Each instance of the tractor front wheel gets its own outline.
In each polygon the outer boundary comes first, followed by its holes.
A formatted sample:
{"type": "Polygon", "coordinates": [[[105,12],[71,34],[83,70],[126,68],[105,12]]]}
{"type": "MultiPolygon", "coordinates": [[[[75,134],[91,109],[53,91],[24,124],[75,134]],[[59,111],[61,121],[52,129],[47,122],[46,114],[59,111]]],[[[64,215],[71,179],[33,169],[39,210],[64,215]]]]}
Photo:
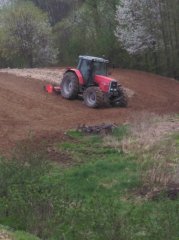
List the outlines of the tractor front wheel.
{"type": "Polygon", "coordinates": [[[86,89],[83,95],[84,101],[87,106],[91,108],[97,108],[103,105],[104,103],[103,93],[102,92],[99,87],[90,87],[86,89]]]}
{"type": "Polygon", "coordinates": [[[64,98],[69,99],[73,99],[77,98],[79,90],[79,82],[77,77],[75,73],[71,72],[67,72],[66,74],[65,72],[63,79],[62,78],[61,89],[61,94],[64,98]]]}

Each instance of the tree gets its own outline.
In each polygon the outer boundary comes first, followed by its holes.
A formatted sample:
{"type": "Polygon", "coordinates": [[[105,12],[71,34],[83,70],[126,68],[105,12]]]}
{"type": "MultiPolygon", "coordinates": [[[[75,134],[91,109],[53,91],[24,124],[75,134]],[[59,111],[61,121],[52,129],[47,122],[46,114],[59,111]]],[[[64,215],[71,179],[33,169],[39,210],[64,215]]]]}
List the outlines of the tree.
{"type": "Polygon", "coordinates": [[[10,3],[10,0],[0,0],[0,8],[10,3]]]}
{"type": "MultiPolygon", "coordinates": [[[[76,6],[79,7],[83,1],[84,0],[31,0],[35,5],[47,13],[51,24],[54,25],[61,20],[66,17],[75,9],[76,9],[76,6]]],[[[19,0],[17,1],[21,1],[25,2],[30,0],[19,0]]]]}
{"type": "Polygon", "coordinates": [[[115,33],[118,39],[122,44],[125,49],[132,55],[140,58],[142,68],[149,70],[153,70],[160,73],[165,74],[170,76],[179,77],[179,70],[178,66],[179,58],[179,16],[178,12],[179,8],[179,0],[173,0],[169,1],[165,0],[123,0],[121,5],[118,6],[116,14],[116,19],[118,23],[115,33]]]}
{"type": "Polygon", "coordinates": [[[109,1],[105,0],[86,0],[83,5],[79,8],[71,12],[70,16],[59,23],[54,27],[54,30],[57,44],[61,50],[59,55],[59,59],[64,62],[69,64],[69,62],[75,63],[69,60],[76,60],[77,55],[81,54],[85,54],[101,56],[105,55],[107,59],[108,58],[114,63],[122,64],[125,58],[124,55],[125,55],[123,49],[121,52],[121,47],[118,42],[114,34],[114,31],[116,27],[115,14],[116,10],[116,6],[120,0],[115,0],[109,1]]]}
{"type": "Polygon", "coordinates": [[[56,51],[53,46],[52,38],[51,33],[51,28],[49,24],[47,16],[30,2],[20,3],[9,6],[2,11],[0,30],[1,34],[0,35],[1,36],[0,41],[1,55],[11,63],[16,61],[18,65],[19,64],[32,67],[38,65],[40,65],[54,62],[56,55],[56,51]]]}
{"type": "Polygon", "coordinates": [[[142,52],[146,49],[151,48],[162,39],[158,37],[161,36],[161,31],[159,28],[159,24],[161,19],[159,9],[159,5],[153,1],[141,0],[125,0],[122,5],[118,6],[116,16],[117,22],[118,20],[118,25],[116,29],[116,35],[123,45],[126,50],[131,54],[135,53],[142,52]]]}

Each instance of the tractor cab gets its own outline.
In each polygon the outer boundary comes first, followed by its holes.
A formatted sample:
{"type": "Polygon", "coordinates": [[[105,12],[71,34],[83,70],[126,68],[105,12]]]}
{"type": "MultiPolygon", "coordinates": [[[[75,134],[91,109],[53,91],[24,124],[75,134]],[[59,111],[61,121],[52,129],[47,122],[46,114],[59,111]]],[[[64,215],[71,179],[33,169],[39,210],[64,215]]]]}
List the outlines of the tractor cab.
{"type": "Polygon", "coordinates": [[[77,69],[81,72],[82,75],[86,85],[89,86],[94,85],[94,76],[97,75],[107,76],[107,65],[109,62],[108,60],[101,58],[90,56],[79,56],[79,61],[77,69]]]}

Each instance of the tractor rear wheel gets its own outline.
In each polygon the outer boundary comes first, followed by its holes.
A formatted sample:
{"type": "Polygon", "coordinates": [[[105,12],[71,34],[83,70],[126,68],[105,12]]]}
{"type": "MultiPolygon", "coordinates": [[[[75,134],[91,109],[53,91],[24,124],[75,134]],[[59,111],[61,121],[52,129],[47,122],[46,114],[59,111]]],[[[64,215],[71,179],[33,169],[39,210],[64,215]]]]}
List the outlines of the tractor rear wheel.
{"type": "Polygon", "coordinates": [[[63,79],[62,78],[61,89],[61,94],[64,98],[69,99],[73,99],[77,98],[79,90],[79,82],[77,77],[75,73],[71,72],[67,72],[66,74],[65,72],[63,79]]]}
{"type": "Polygon", "coordinates": [[[125,91],[120,84],[119,86],[118,84],[118,95],[117,100],[116,102],[114,98],[112,102],[111,100],[111,104],[112,106],[121,107],[127,107],[128,103],[128,99],[127,95],[125,91]]]}
{"type": "Polygon", "coordinates": [[[104,104],[104,100],[103,93],[100,89],[99,87],[90,87],[86,89],[83,95],[84,101],[87,106],[93,108],[97,108],[103,105],[104,104]]]}

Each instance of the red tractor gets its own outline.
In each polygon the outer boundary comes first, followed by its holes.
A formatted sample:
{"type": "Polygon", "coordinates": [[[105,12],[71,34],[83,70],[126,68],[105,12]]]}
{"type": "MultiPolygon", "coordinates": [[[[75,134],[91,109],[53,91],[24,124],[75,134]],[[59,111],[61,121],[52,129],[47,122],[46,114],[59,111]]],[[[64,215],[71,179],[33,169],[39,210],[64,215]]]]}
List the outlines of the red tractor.
{"type": "Polygon", "coordinates": [[[78,97],[78,95],[82,95],[84,101],[87,106],[93,108],[97,108],[107,103],[113,106],[127,107],[127,97],[124,91],[121,86],[117,81],[112,79],[113,78],[108,77],[107,69],[107,65],[109,61],[102,58],[95,57],[89,56],[79,56],[79,63],[77,69],[69,68],[67,70],[64,74],[60,87],[62,96],[67,99],[74,99],[78,97]]]}

